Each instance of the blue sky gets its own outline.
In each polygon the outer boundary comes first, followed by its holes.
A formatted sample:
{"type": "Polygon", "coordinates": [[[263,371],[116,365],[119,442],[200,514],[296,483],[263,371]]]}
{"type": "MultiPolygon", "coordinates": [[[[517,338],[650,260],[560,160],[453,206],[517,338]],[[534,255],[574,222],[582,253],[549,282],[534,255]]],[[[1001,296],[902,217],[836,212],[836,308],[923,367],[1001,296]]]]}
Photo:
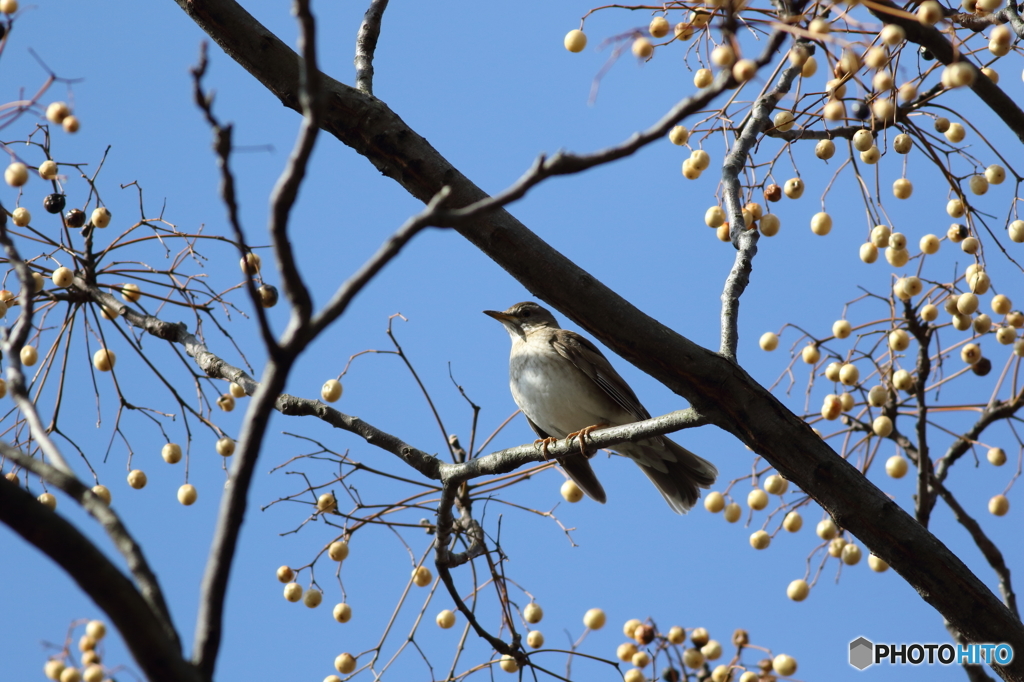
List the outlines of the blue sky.
{"type": "MultiPolygon", "coordinates": [[[[612,658],[628,617],[706,629],[725,644],[736,627],[749,630],[752,642],[797,657],[799,679],[963,679],[960,669],[873,669],[859,674],[846,664],[846,645],[860,635],[879,642],[948,642],[940,617],[898,575],[872,573],[863,563],[838,573],[832,559],[806,603],[788,601],[785,586],[803,575],[820,509],[811,505],[801,533],[779,535],[768,551],[751,550],[747,538],[765,519],[762,511],[747,529],[698,508],[686,517],[674,516],[632,463],[602,456],[594,464],[608,492],[608,505],[559,503],[560,474],[547,470],[509,493],[517,504],[555,512],[577,546],[553,521],[492,502],[477,509],[507,555],[506,574],[544,606],[547,644],[560,648],[582,633],[581,615],[593,606],[607,610],[609,625],[587,637],[581,652],[612,658]]],[[[532,1],[509,8],[464,2],[414,3],[395,1],[386,13],[376,61],[375,93],[483,189],[496,193],[518,178],[539,152],[598,150],[648,126],[694,88],[681,54],[667,50],[645,65],[624,57],[603,80],[596,103],[587,104],[592,81],[607,57],[598,42],[647,23],[647,14],[604,11],[587,20],[591,45],[578,56],[564,51],[561,38],[590,6],[532,1]]],[[[6,102],[36,89],[46,76],[26,50],[31,46],[59,76],[82,79],[68,95],[56,84],[49,99],[72,99],[83,128],[75,136],[54,132],[55,157],[95,167],[108,144],[112,149],[99,181],[102,195],[122,228],[138,217],[137,181],[150,216],[159,212],[182,229],[227,233],[208,129],[192,103],[189,72],[204,36],[174,3],[107,2],[101,5],[46,3],[24,9],[4,50],[0,81],[6,102]]],[[[269,470],[316,447],[282,434],[295,432],[386,472],[411,475],[395,458],[316,421],[275,416],[262,457],[230,592],[218,679],[322,680],[338,652],[367,650],[377,642],[429,537],[412,529],[402,537],[370,527],[357,533],[341,577],[355,618],[342,626],[329,613],[341,595],[330,566],[316,566],[326,603],[314,611],[284,601],[273,571],[281,564],[304,565],[337,533],[319,522],[281,537],[304,522],[310,507],[291,503],[259,508],[303,488],[296,465],[269,470]]],[[[723,147],[720,135],[705,141],[713,166],[699,181],[685,182],[678,170],[685,153],[665,141],[618,163],[544,183],[509,210],[527,226],[640,308],[700,344],[717,349],[719,298],[734,252],[703,225],[704,210],[713,204],[723,147]]],[[[394,327],[450,431],[468,439],[471,413],[449,380],[449,371],[482,410],[480,431],[486,436],[516,409],[507,388],[507,334],[480,310],[505,308],[532,295],[454,232],[435,230],[420,235],[355,301],[350,311],[307,351],[289,381],[288,392],[309,398],[359,350],[390,348],[384,329],[392,312],[408,317],[394,327]]],[[[777,203],[783,231],[762,243],[741,311],[740,362],[765,385],[784,372],[796,335],[789,329],[773,355],[756,349],[760,334],[792,321],[823,337],[860,289],[886,292],[891,268],[860,263],[856,252],[868,229],[858,189],[846,171],[824,200],[836,223],[829,237],[814,237],[806,225],[837,165],[815,160],[807,148],[794,155],[808,189],[802,201],[777,203]]],[[[83,365],[71,370],[76,408],[64,416],[159,574],[184,641],[191,642],[197,593],[224,473],[208,433],[196,431],[188,478],[200,491],[196,506],[184,508],[173,497],[185,473],[160,461],[161,435],[146,421],[128,416],[124,428],[151,483],[137,492],[124,483],[128,450],[116,439],[104,463],[116,409],[108,377],[100,377],[101,417],[83,365]]],[[[353,151],[322,134],[290,228],[301,267],[318,305],[420,205],[353,151]]],[[[102,615],[54,565],[5,529],[0,529],[0,629],[6,678],[40,680],[48,642],[61,642],[70,621],[102,615]]],[[[235,169],[244,224],[252,245],[266,244],[266,200],[294,139],[299,119],[213,45],[207,86],[216,91],[216,114],[235,125],[235,169]]],[[[431,452],[446,449],[439,430],[411,377],[395,357],[358,358],[345,379],[345,395],[336,406],[431,452]]],[[[1003,470],[962,460],[949,486],[1002,547],[1011,569],[1021,565],[1019,509],[998,520],[985,512],[986,501],[1009,482],[1017,450],[1007,432],[994,432],[1012,458],[1003,470]]],[[[944,190],[919,156],[906,159],[917,190],[911,201],[886,203],[889,217],[911,240],[947,229],[944,190]]],[[[364,7],[359,3],[318,3],[322,69],[351,84],[354,38],[364,7]]],[[[724,482],[749,474],[752,455],[725,433],[706,428],[675,435],[687,447],[716,463],[724,482]]],[[[442,589],[425,609],[426,623],[415,636],[440,677],[450,664],[462,626],[441,632],[432,623],[435,612],[452,606],[442,589]]],[[[126,349],[118,358],[130,397],[171,412],[176,408],[126,349]]],[[[683,407],[680,398],[614,356],[613,362],[654,415],[683,407]]],[[[940,504],[933,529],[990,586],[996,582],[965,534],[940,504]]],[[[240,282],[236,253],[213,243],[192,268],[221,290],[240,282]]],[[[984,402],[1009,351],[987,340],[996,371],[985,380],[968,376],[950,386],[964,402],[984,402]]],[[[296,34],[285,3],[251,2],[250,11],[289,43],[296,34]]],[[[258,370],[263,360],[251,320],[233,312],[225,326],[258,370]]],[[[387,657],[401,644],[427,595],[415,587],[384,649],[387,657]]],[[[987,261],[998,291],[1013,297],[1020,273],[993,249],[987,261]]],[[[936,280],[967,266],[966,256],[947,243],[927,268],[936,280]]],[[[394,499],[412,489],[366,477],[358,484],[365,499],[394,499]]],[[[914,482],[888,479],[876,467],[871,478],[909,510],[914,482]]],[[[405,651],[393,673],[415,680],[430,675],[418,653],[405,651]]],[[[495,449],[530,441],[533,435],[520,417],[495,439],[495,449]]],[[[1010,182],[991,190],[985,209],[1004,216],[1014,192],[1010,182]]],[[[787,405],[802,412],[808,370],[799,364],[787,405]]],[[[588,679],[618,679],[614,669],[578,660],[573,671],[588,679]]],[[[968,94],[953,101],[996,135],[1003,135],[968,94]]],[[[890,153],[880,166],[883,197],[904,161],[890,153]]],[[[114,633],[106,644],[106,662],[134,666],[114,633]]],[[[866,322],[888,314],[875,303],[858,303],[848,315],[866,322]]],[[[239,364],[230,342],[208,329],[210,349],[239,364]]],[[[172,354],[152,338],[145,345],[159,366],[174,367],[172,354]]],[[[488,659],[485,648],[471,641],[460,670],[488,659]]],[[[4,141],[22,140],[34,123],[26,119],[4,131],[4,141]]],[[[59,494],[59,512],[101,534],[59,494]]],[[[26,186],[25,205],[37,207],[43,183],[37,177],[26,186]]],[[[227,432],[236,432],[243,410],[214,416],[227,432]]],[[[84,199],[83,182],[68,182],[69,205],[84,199]]],[[[309,464],[312,480],[329,480],[331,466],[309,464]]],[[[565,655],[547,654],[542,664],[564,671],[565,655]]],[[[286,312],[279,306],[271,315],[276,330],[282,330],[286,312]]],[[[1022,84],[1007,71],[1006,88],[1014,97],[1022,84]]],[[[166,425],[173,438],[184,440],[182,421],[166,425]]],[[[496,629],[493,592],[483,609],[496,629]]],[[[825,391],[821,383],[808,401],[813,412],[825,391]]],[[[163,253],[152,249],[136,256],[158,261],[163,253]]],[[[970,422],[953,415],[953,429],[970,422]]],[[[745,480],[734,495],[745,500],[745,480]]]]}

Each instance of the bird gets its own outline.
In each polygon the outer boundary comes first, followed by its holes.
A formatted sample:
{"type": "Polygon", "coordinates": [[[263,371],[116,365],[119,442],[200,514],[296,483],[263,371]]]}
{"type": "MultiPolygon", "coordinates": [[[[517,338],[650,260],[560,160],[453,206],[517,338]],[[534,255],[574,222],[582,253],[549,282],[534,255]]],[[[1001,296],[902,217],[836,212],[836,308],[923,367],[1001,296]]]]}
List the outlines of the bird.
{"type": "MultiPolygon", "coordinates": [[[[651,418],[634,392],[595,345],[582,335],[561,328],[552,313],[535,302],[529,301],[516,304],[504,311],[485,310],[485,314],[501,322],[510,336],[512,343],[509,366],[509,383],[514,400],[541,441],[578,436],[582,450],[558,459],[566,474],[591,498],[605,504],[607,496],[583,449],[583,440],[587,433],[598,428],[627,424],[651,418]]],[[[714,465],[664,436],[654,436],[645,440],[618,444],[612,450],[632,459],[655,486],[675,513],[685,514],[700,498],[700,489],[707,489],[714,483],[718,472],[714,465]]]]}

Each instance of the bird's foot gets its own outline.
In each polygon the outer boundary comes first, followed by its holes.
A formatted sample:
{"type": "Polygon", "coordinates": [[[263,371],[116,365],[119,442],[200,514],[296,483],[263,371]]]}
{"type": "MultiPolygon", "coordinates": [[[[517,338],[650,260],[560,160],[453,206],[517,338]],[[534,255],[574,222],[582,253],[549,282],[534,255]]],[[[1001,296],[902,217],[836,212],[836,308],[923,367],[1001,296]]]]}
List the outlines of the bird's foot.
{"type": "Polygon", "coordinates": [[[606,427],[610,424],[604,423],[598,424],[586,427],[576,432],[571,433],[566,436],[566,442],[570,441],[574,437],[578,439],[580,450],[584,457],[588,455],[585,441],[588,435],[592,432],[606,427]]]}
{"type": "Polygon", "coordinates": [[[549,437],[541,439],[534,440],[534,445],[540,445],[541,453],[545,460],[549,460],[548,449],[549,446],[558,442],[558,438],[549,437]]]}

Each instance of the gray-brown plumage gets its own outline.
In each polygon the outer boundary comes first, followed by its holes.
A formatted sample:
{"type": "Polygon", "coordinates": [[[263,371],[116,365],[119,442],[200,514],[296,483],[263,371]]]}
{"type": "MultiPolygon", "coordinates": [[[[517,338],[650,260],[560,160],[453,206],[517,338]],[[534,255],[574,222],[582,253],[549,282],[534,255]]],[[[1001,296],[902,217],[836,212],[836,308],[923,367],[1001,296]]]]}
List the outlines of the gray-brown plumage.
{"type": "MultiPolygon", "coordinates": [[[[617,426],[651,418],[632,390],[593,343],[576,333],[561,329],[551,313],[534,302],[522,302],[503,312],[483,311],[488,315],[502,322],[512,339],[510,362],[510,386],[514,399],[539,437],[563,438],[588,427],[602,425],[617,426]]],[[[718,471],[713,465],[663,435],[632,443],[620,443],[613,450],[632,459],[656,486],[674,511],[685,514],[700,497],[700,488],[707,488],[714,483],[718,471]]],[[[580,453],[559,459],[564,470],[588,496],[603,504],[606,495],[587,458],[580,453]]]]}

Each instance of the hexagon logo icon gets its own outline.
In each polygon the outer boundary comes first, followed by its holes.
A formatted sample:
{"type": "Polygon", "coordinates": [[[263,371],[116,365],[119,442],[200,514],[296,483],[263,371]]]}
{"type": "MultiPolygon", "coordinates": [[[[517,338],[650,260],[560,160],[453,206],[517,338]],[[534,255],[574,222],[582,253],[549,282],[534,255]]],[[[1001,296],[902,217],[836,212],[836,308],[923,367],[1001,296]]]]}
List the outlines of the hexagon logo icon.
{"type": "Polygon", "coordinates": [[[850,642],[849,649],[849,660],[850,664],[859,670],[864,670],[873,663],[873,643],[862,636],[850,642]]]}

